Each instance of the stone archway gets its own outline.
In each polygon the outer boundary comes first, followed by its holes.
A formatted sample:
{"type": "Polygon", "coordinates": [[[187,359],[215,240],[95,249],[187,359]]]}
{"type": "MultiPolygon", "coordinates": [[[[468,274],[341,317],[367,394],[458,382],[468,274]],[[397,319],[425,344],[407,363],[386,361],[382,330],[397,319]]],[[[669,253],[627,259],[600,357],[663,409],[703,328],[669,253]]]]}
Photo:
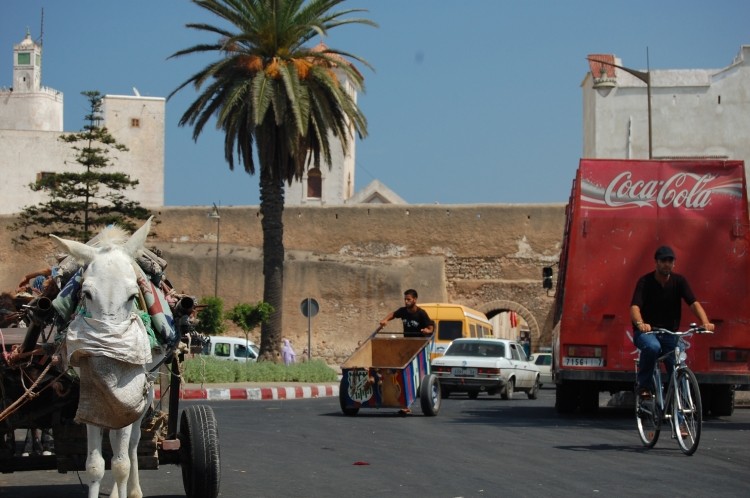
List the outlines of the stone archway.
{"type": "Polygon", "coordinates": [[[490,318],[496,314],[505,311],[513,311],[519,314],[528,324],[532,342],[537,343],[541,335],[541,330],[535,317],[529,309],[514,301],[506,300],[496,300],[476,306],[477,311],[480,311],[490,318]]]}

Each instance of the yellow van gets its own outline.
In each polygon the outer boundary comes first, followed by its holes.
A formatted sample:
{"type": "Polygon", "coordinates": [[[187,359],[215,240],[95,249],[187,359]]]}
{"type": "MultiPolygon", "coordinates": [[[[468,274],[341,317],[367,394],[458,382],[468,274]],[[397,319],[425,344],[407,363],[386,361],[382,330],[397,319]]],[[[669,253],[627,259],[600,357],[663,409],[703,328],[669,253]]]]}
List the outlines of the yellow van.
{"type": "Polygon", "coordinates": [[[443,355],[450,342],[457,338],[466,337],[480,338],[485,337],[493,337],[493,331],[491,323],[483,313],[459,304],[443,303],[429,303],[425,304],[419,303],[419,307],[424,309],[435,324],[434,335],[434,340],[431,353],[431,359],[443,355]]]}

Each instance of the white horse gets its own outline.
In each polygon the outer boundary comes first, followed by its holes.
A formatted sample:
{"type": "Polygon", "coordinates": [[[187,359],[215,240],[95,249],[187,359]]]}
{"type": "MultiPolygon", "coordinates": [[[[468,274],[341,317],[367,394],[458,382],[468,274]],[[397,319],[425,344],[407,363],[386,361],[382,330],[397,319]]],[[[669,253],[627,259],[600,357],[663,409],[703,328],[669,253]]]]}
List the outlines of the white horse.
{"type": "Polygon", "coordinates": [[[129,238],[123,230],[116,227],[107,227],[100,235],[95,246],[54,237],[66,251],[84,265],[79,310],[69,326],[66,339],[67,355],[72,365],[80,367],[81,394],[76,420],[87,424],[87,447],[86,470],[88,476],[89,498],[98,498],[105,466],[101,448],[104,429],[108,429],[113,454],[111,468],[115,482],[110,497],[139,498],[143,496],[139,483],[137,449],[141,434],[140,428],[141,420],[154,398],[153,382],[148,373],[150,366],[161,360],[164,353],[156,349],[152,355],[145,327],[135,308],[139,293],[134,257],[142,250],[150,228],[150,219],[129,238]],[[83,398],[88,391],[88,399],[83,398]]]}

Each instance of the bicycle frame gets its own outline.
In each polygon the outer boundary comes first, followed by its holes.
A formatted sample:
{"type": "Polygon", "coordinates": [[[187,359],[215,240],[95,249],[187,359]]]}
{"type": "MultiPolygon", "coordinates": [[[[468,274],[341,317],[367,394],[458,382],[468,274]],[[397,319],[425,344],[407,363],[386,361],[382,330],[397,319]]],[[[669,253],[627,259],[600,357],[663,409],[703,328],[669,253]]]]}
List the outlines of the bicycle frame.
{"type": "MultiPolygon", "coordinates": [[[[654,389],[654,397],[643,398],[636,392],[636,415],[639,434],[644,445],[649,448],[653,447],[658,439],[662,424],[666,422],[670,424],[673,438],[677,439],[680,449],[687,455],[691,455],[696,451],[700,437],[702,421],[702,406],[698,384],[696,379],[686,362],[687,355],[684,351],[689,345],[680,340],[674,349],[658,357],[652,378],[654,389]],[[662,381],[661,365],[673,355],[675,364],[665,391],[662,381]],[[686,344],[683,350],[682,344],[686,344]]],[[[661,328],[653,332],[675,335],[681,338],[707,331],[693,324],[687,332],[672,332],[661,328]]],[[[638,370],[640,355],[636,362],[636,373],[638,370]]]]}

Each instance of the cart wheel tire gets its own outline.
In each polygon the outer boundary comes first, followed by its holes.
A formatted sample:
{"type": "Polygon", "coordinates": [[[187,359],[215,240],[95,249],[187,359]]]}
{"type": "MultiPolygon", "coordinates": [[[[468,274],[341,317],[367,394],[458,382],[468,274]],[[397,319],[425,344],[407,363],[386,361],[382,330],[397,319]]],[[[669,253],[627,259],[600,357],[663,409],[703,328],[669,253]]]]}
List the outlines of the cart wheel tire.
{"type": "Polygon", "coordinates": [[[182,413],[180,423],[179,437],[181,445],[180,452],[180,463],[185,491],[188,498],[215,498],[219,495],[220,472],[220,464],[218,430],[216,418],[211,407],[204,405],[188,406],[182,413]]]}
{"type": "Polygon", "coordinates": [[[347,394],[346,390],[343,385],[343,378],[339,388],[339,400],[341,409],[343,413],[348,416],[355,416],[358,414],[359,408],[355,407],[351,407],[347,406],[347,394]]]}
{"type": "Polygon", "coordinates": [[[420,402],[423,414],[429,416],[434,416],[438,414],[441,404],[441,391],[440,384],[437,378],[434,374],[430,374],[423,377],[420,387],[420,402]]]}

